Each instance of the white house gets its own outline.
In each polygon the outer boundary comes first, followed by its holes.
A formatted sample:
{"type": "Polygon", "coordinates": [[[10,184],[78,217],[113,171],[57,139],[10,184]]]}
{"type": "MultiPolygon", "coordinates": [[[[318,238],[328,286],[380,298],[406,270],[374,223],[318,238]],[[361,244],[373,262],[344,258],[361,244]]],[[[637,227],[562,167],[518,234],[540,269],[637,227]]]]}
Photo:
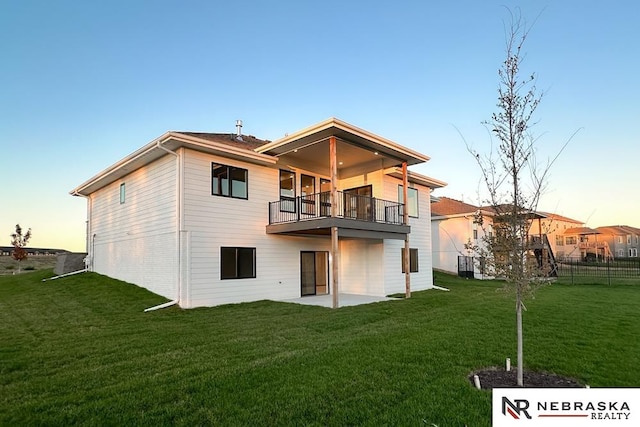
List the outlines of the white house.
{"type": "Polygon", "coordinates": [[[90,270],[139,285],[166,297],[185,308],[268,299],[285,300],[307,295],[332,294],[335,307],[341,293],[381,296],[432,287],[430,192],[446,183],[409,171],[406,167],[430,160],[425,155],[337,119],[332,118],[273,142],[241,134],[239,125],[237,134],[168,132],[72,190],[73,195],[86,197],[88,206],[87,248],[90,270]]]}
{"type": "Polygon", "coordinates": [[[481,208],[461,201],[446,197],[439,197],[431,205],[433,265],[434,269],[452,273],[456,273],[469,278],[482,278],[483,274],[478,263],[474,261],[474,252],[469,246],[482,246],[485,233],[491,233],[494,213],[490,208],[481,208]],[[478,212],[482,215],[484,226],[480,226],[474,221],[478,212]]]}
{"type": "MultiPolygon", "coordinates": [[[[492,237],[494,221],[499,217],[494,208],[490,206],[479,207],[457,200],[445,197],[440,197],[431,204],[432,213],[432,231],[433,265],[434,269],[455,273],[465,277],[489,278],[481,268],[481,263],[474,259],[475,253],[471,247],[486,247],[484,237],[492,237]],[[478,225],[476,219],[479,213],[482,217],[483,226],[478,225]]],[[[536,211],[527,213],[529,225],[528,234],[528,247],[531,251],[531,255],[536,257],[541,266],[547,264],[550,268],[551,274],[555,274],[557,253],[564,257],[564,248],[563,233],[582,222],[552,213],[536,211]]]]}

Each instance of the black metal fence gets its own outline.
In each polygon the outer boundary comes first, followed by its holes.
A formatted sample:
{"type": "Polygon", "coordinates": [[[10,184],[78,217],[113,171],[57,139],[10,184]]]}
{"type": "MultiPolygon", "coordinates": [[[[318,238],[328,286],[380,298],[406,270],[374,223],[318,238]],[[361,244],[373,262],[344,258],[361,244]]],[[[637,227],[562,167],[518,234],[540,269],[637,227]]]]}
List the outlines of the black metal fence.
{"type": "MultiPolygon", "coordinates": [[[[396,202],[337,191],[339,197],[336,197],[337,216],[343,218],[399,225],[403,225],[403,204],[396,202]]],[[[269,203],[269,224],[293,222],[331,216],[331,209],[330,192],[322,192],[313,194],[295,197],[282,197],[281,200],[269,203]]]]}
{"type": "Polygon", "coordinates": [[[572,282],[574,278],[584,277],[593,278],[603,278],[608,280],[611,285],[611,279],[621,278],[630,279],[636,279],[640,282],[640,258],[636,259],[620,259],[614,260],[608,259],[590,262],[579,259],[567,259],[557,262],[558,277],[571,278],[572,282]]]}

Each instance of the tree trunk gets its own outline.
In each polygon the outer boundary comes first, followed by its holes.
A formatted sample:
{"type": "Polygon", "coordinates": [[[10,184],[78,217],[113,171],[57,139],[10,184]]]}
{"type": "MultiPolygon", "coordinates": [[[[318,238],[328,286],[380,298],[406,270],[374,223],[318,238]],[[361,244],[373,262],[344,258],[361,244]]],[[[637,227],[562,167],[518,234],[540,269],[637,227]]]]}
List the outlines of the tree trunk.
{"type": "Polygon", "coordinates": [[[523,387],[523,338],[522,315],[522,304],[520,292],[521,291],[517,290],[517,305],[516,309],[517,331],[517,384],[519,387],[523,387]]]}

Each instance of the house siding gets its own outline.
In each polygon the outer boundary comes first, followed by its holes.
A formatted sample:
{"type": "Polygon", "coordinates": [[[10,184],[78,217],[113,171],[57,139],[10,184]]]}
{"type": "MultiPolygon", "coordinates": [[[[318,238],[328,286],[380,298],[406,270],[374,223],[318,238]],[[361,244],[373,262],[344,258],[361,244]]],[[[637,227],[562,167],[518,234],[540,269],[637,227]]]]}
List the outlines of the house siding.
{"type": "Polygon", "coordinates": [[[121,179],[91,194],[91,232],[89,250],[93,271],[147,288],[153,292],[168,298],[175,298],[177,294],[177,276],[178,260],[176,226],[177,205],[176,194],[176,162],[174,156],[168,155],[133,172],[121,179]],[[125,202],[120,204],[120,186],[125,183],[125,202]]]}
{"type": "Polygon", "coordinates": [[[330,251],[330,240],[326,238],[292,237],[266,234],[269,203],[279,199],[279,173],[277,167],[272,168],[209,155],[186,149],[184,165],[184,228],[190,235],[190,257],[188,269],[190,292],[189,300],[184,302],[184,306],[191,307],[223,304],[266,299],[280,300],[300,297],[300,251],[330,251]],[[248,199],[238,199],[211,195],[211,162],[248,169],[248,199]],[[220,247],[256,247],[256,278],[222,280],[220,276],[220,247]]]}
{"type": "MultiPolygon", "coordinates": [[[[409,183],[409,187],[418,189],[418,217],[409,217],[409,223],[411,230],[409,237],[409,247],[418,249],[418,262],[419,272],[410,273],[412,291],[424,290],[433,287],[433,283],[431,235],[431,216],[430,201],[431,189],[425,186],[409,183]]],[[[386,295],[405,292],[405,275],[402,271],[402,251],[404,247],[404,241],[398,240],[384,240],[384,291],[386,295]]],[[[384,175],[383,198],[392,201],[399,201],[398,192],[398,187],[403,181],[384,175]]]]}

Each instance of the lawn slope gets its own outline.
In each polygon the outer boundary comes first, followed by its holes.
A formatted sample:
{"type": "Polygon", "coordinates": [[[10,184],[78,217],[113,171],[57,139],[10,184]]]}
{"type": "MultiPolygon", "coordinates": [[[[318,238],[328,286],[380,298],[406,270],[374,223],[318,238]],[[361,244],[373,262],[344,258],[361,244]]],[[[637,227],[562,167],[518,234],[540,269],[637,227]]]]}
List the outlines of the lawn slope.
{"type": "MultiPolygon", "coordinates": [[[[41,271],[0,278],[0,425],[68,425],[72,424],[119,425],[165,424],[188,425],[387,425],[490,426],[491,393],[473,389],[465,378],[472,369],[503,364],[505,356],[515,360],[515,319],[512,300],[500,290],[500,283],[463,280],[438,274],[438,284],[450,288],[450,292],[432,290],[414,293],[412,299],[333,309],[266,301],[189,310],[174,307],[145,314],[143,310],[166,300],[138,287],[91,273],[41,283],[41,279],[52,272],[41,271]]],[[[541,289],[524,314],[526,367],[571,376],[594,387],[640,386],[640,374],[635,370],[640,352],[640,286],[554,285],[541,289]]]]}

